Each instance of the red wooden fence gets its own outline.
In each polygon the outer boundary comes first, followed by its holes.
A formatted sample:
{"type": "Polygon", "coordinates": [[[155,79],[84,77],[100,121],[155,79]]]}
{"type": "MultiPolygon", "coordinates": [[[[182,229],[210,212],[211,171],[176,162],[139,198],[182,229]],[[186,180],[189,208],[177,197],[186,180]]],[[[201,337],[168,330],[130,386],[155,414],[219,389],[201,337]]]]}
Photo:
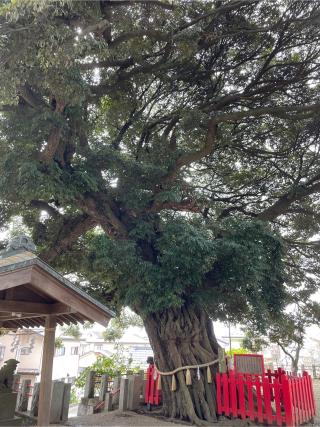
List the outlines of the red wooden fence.
{"type": "Polygon", "coordinates": [[[285,424],[289,426],[297,426],[309,421],[314,417],[316,413],[315,402],[311,377],[308,373],[304,372],[302,376],[291,376],[280,370],[273,372],[269,371],[264,375],[239,374],[231,370],[227,373],[216,375],[217,397],[217,410],[219,415],[223,414],[235,418],[240,417],[243,419],[249,417],[251,421],[257,421],[266,425],[271,425],[275,423],[279,426],[285,424]]]}
{"type": "Polygon", "coordinates": [[[161,402],[161,391],[158,390],[158,384],[159,376],[155,370],[155,366],[152,364],[150,364],[147,370],[146,382],[145,393],[145,403],[149,405],[159,405],[161,402]]]}

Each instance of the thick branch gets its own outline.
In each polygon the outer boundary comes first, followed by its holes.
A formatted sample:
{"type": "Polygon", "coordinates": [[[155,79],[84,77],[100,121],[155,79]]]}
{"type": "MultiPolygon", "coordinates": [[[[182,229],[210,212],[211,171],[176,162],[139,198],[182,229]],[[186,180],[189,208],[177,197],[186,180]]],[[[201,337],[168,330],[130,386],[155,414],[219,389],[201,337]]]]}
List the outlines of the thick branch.
{"type": "Polygon", "coordinates": [[[80,214],[76,219],[72,218],[69,220],[65,220],[64,224],[59,233],[60,237],[54,242],[53,246],[50,247],[41,254],[40,257],[47,262],[52,262],[58,256],[62,253],[66,251],[76,242],[78,238],[97,225],[94,219],[85,214],[80,214]]]}
{"type": "MultiPolygon", "coordinates": [[[[61,126],[54,125],[51,130],[48,139],[47,144],[44,149],[39,156],[40,161],[44,162],[45,164],[49,164],[54,157],[58,149],[62,133],[62,129],[61,126]]],[[[56,105],[55,112],[62,116],[65,106],[64,102],[56,101],[56,105]]]]}
{"type": "Polygon", "coordinates": [[[298,186],[296,189],[286,193],[279,198],[275,203],[257,215],[257,218],[264,221],[271,221],[275,219],[279,216],[286,213],[294,202],[301,200],[310,195],[316,193],[320,192],[320,182],[319,182],[309,187],[305,186],[298,186]]]}

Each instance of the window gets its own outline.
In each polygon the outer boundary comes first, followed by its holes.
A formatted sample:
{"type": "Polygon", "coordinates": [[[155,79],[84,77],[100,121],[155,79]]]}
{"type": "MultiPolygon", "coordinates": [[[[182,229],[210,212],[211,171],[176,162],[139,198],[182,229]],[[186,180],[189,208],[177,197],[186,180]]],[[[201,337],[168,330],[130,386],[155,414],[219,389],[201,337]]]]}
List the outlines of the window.
{"type": "Polygon", "coordinates": [[[97,351],[101,351],[103,347],[101,346],[103,345],[98,345],[100,344],[96,345],[95,346],[95,350],[97,351]]]}
{"type": "Polygon", "coordinates": [[[79,347],[71,347],[71,355],[78,355],[79,353],[79,347]]]}
{"type": "Polygon", "coordinates": [[[20,351],[20,354],[23,355],[28,355],[32,352],[31,351],[29,347],[22,347],[20,351]]]}
{"type": "Polygon", "coordinates": [[[0,359],[1,361],[4,357],[5,353],[5,346],[0,346],[0,359]]]}
{"type": "Polygon", "coordinates": [[[55,356],[64,356],[65,354],[65,347],[61,346],[63,347],[59,347],[55,349],[55,356]]]}

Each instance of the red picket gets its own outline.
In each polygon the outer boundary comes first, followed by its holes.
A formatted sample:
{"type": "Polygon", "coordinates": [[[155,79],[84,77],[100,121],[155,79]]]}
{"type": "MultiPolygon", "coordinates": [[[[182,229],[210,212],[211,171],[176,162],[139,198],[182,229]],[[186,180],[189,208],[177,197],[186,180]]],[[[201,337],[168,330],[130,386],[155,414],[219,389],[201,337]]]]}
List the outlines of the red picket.
{"type": "Polygon", "coordinates": [[[296,403],[299,416],[299,424],[301,424],[304,422],[303,417],[302,409],[300,404],[301,400],[300,382],[298,381],[298,377],[296,377],[295,380],[296,395],[297,397],[296,403]]]}
{"type": "Polygon", "coordinates": [[[272,413],[271,402],[270,389],[270,385],[268,379],[269,378],[264,377],[262,382],[263,384],[263,394],[265,406],[266,415],[268,424],[272,424],[273,420],[272,413]]]}
{"type": "Polygon", "coordinates": [[[274,384],[274,398],[276,409],[276,421],[278,426],[282,426],[282,421],[281,404],[280,387],[281,387],[278,379],[276,378],[275,377],[274,384]]]}
{"type": "Polygon", "coordinates": [[[260,380],[258,376],[257,375],[255,381],[256,391],[257,403],[258,417],[258,421],[262,424],[264,420],[262,408],[262,401],[261,388],[261,384],[260,380]]]}
{"type": "Polygon", "coordinates": [[[251,421],[254,421],[255,417],[254,409],[253,390],[252,377],[250,376],[248,376],[247,381],[248,398],[249,416],[251,421]]]}
{"type": "Polygon", "coordinates": [[[281,376],[282,385],[282,393],[284,409],[285,417],[285,421],[286,425],[295,427],[294,426],[296,425],[296,420],[295,415],[293,411],[292,397],[293,395],[291,385],[292,387],[292,382],[288,379],[286,375],[285,374],[281,376]]]}
{"type": "Polygon", "coordinates": [[[230,387],[230,404],[232,415],[235,419],[238,415],[237,406],[237,392],[235,376],[233,369],[229,371],[230,387]]]}
{"type": "Polygon", "coordinates": [[[245,419],[246,417],[245,396],[244,398],[244,381],[243,376],[242,374],[238,374],[238,384],[239,402],[239,412],[242,419],[245,419]]]}
{"type": "Polygon", "coordinates": [[[309,376],[307,372],[305,372],[303,373],[306,389],[307,400],[308,406],[308,419],[312,418],[314,414],[313,415],[312,400],[312,382],[311,385],[311,390],[310,387],[309,376]]]}
{"type": "Polygon", "coordinates": [[[229,395],[229,389],[228,385],[229,385],[228,375],[229,374],[225,373],[223,374],[222,375],[223,393],[224,411],[226,416],[229,416],[230,414],[229,395]]]}
{"type": "MultiPolygon", "coordinates": [[[[267,376],[270,384],[272,384],[272,374],[270,369],[268,369],[267,372],[267,376]]],[[[274,401],[274,398],[272,386],[270,389],[270,393],[271,401],[274,401]]],[[[276,375],[275,376],[276,378],[276,375]]]]}
{"type": "Polygon", "coordinates": [[[301,377],[301,381],[302,395],[302,403],[304,418],[304,422],[308,421],[308,415],[306,395],[305,379],[302,375],[301,377]]]}

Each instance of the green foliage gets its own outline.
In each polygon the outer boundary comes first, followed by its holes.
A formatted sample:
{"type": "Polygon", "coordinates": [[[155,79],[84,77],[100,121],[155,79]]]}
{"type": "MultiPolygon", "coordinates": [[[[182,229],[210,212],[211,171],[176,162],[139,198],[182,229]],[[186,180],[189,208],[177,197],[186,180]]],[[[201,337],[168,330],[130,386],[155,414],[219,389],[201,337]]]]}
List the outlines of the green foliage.
{"type": "Polygon", "coordinates": [[[242,341],[242,347],[249,351],[256,353],[257,352],[261,351],[266,347],[268,343],[267,339],[258,334],[257,336],[254,332],[254,331],[247,329],[244,337],[242,341]]]}
{"type": "MultiPolygon", "coordinates": [[[[251,320],[255,318],[257,323],[262,322],[265,313],[275,313],[282,309],[286,293],[283,283],[283,246],[280,239],[263,223],[251,221],[223,221],[219,227],[211,228],[191,224],[181,218],[177,221],[171,221],[163,224],[161,237],[157,241],[156,246],[158,263],[154,264],[142,260],[140,256],[140,248],[131,241],[114,242],[101,233],[92,233],[84,243],[88,252],[84,252],[81,264],[85,271],[91,271],[90,279],[106,283],[113,289],[115,298],[123,304],[139,308],[141,314],[145,314],[171,306],[178,306],[186,302],[196,302],[206,306],[212,313],[212,318],[224,318],[229,315],[236,321],[241,321],[244,312],[251,320]],[[224,297],[227,288],[229,299],[224,297]],[[210,301],[215,302],[211,307],[210,301]]],[[[114,339],[119,337],[112,328],[110,332],[114,339]]]]}
{"type": "Polygon", "coordinates": [[[120,315],[112,319],[109,324],[107,329],[103,332],[103,336],[104,340],[109,342],[112,341],[116,341],[120,339],[123,335],[126,329],[130,327],[130,326],[134,326],[143,327],[143,323],[141,317],[130,311],[126,309],[121,311],[120,315]]]}
{"type": "Polygon", "coordinates": [[[81,335],[82,335],[80,329],[79,325],[69,325],[71,326],[67,326],[63,328],[62,329],[62,334],[66,336],[74,337],[76,339],[80,339],[81,335]]]}
{"type": "Polygon", "coordinates": [[[235,353],[236,354],[246,354],[250,353],[249,350],[249,349],[241,347],[242,348],[231,348],[231,351],[230,349],[226,351],[226,354],[229,356],[233,357],[235,353]]]}
{"type": "Polygon", "coordinates": [[[139,368],[130,366],[130,363],[128,364],[125,359],[121,352],[117,352],[117,353],[109,357],[99,356],[96,361],[90,366],[84,369],[79,376],[75,379],[75,386],[82,389],[85,385],[87,374],[91,371],[95,371],[99,375],[106,374],[110,377],[113,378],[118,375],[125,374],[129,369],[133,372],[138,372],[139,368]]]}
{"type": "Polygon", "coordinates": [[[63,347],[63,341],[61,337],[56,337],[55,340],[55,348],[59,349],[63,347]]]}

